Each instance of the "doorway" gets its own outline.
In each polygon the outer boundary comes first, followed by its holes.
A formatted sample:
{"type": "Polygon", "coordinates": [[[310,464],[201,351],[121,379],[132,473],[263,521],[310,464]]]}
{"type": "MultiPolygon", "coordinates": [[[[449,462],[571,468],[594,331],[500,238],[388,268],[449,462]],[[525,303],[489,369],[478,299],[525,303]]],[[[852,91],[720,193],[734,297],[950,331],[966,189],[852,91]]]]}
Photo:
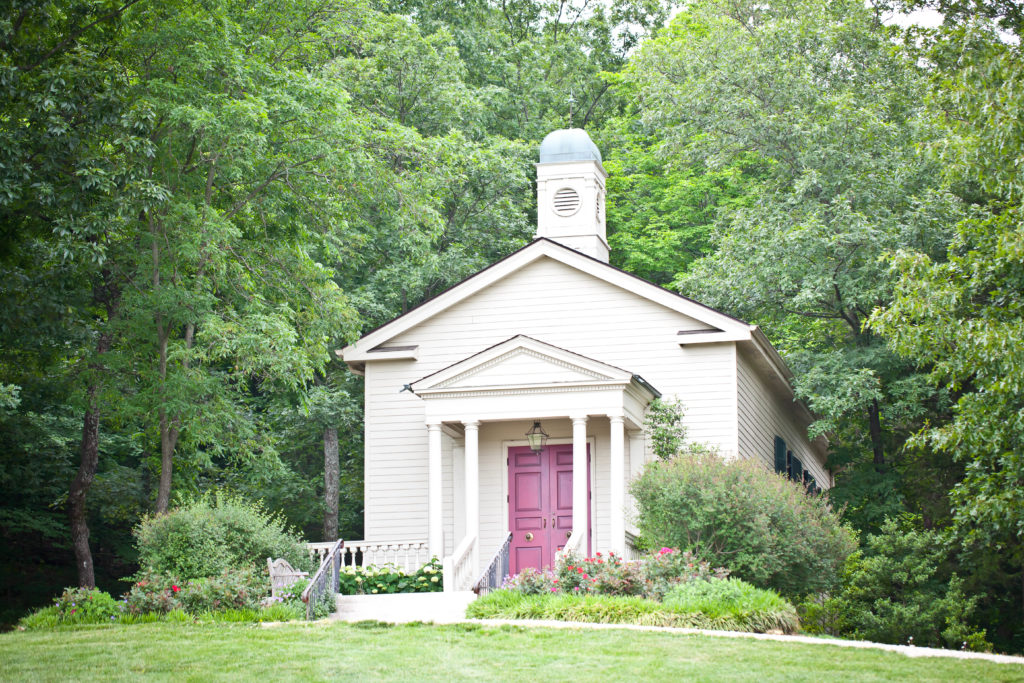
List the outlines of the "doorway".
{"type": "MultiPolygon", "coordinates": [[[[512,534],[509,571],[512,576],[529,566],[539,570],[554,565],[555,553],[563,548],[572,531],[573,523],[572,496],[573,474],[572,444],[546,446],[538,453],[525,446],[508,448],[509,502],[509,523],[512,534]]],[[[587,444],[588,525],[586,550],[590,551],[590,477],[590,448],[587,444]]]]}

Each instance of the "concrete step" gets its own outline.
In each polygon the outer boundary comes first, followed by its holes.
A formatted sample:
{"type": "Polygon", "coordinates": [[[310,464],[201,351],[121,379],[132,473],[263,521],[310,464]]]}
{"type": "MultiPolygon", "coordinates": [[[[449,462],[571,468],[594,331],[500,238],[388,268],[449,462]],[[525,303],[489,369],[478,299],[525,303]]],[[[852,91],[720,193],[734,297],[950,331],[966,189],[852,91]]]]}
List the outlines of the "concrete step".
{"type": "Polygon", "coordinates": [[[330,618],[348,622],[372,620],[394,623],[420,622],[449,623],[465,619],[465,609],[477,596],[471,591],[448,592],[337,596],[337,610],[330,618]]]}

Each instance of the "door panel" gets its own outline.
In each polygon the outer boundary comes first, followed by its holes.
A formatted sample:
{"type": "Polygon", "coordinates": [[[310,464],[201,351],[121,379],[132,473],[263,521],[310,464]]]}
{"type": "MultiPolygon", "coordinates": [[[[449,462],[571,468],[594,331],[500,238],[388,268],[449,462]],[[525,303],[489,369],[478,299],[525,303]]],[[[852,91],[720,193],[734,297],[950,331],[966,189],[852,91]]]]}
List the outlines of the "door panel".
{"type": "Polygon", "coordinates": [[[550,541],[548,525],[548,473],[544,453],[534,453],[528,447],[509,449],[509,521],[513,535],[510,562],[510,573],[517,573],[518,568],[533,567],[540,569],[545,565],[544,559],[549,555],[550,541]]]}
{"type": "MultiPolygon", "coordinates": [[[[527,567],[542,569],[553,565],[555,552],[563,547],[572,529],[572,491],[573,485],[572,444],[545,447],[540,453],[534,453],[527,447],[514,447],[509,449],[509,523],[513,535],[511,547],[510,573],[514,575],[527,567]]],[[[589,476],[587,476],[588,508],[589,513],[589,476]]],[[[587,550],[589,555],[589,528],[587,550]]],[[[588,443],[588,467],[589,471],[589,447],[588,443]]]]}
{"type": "Polygon", "coordinates": [[[573,489],[572,444],[548,447],[549,455],[552,485],[551,496],[552,544],[556,550],[562,550],[572,530],[573,522],[573,489]]]}

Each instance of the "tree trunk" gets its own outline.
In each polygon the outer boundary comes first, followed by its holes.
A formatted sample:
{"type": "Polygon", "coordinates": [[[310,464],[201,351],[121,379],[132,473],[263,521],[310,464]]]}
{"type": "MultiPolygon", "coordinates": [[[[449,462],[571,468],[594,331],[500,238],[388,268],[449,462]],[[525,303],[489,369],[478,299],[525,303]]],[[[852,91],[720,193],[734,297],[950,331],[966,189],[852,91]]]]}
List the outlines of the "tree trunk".
{"type": "MultiPolygon", "coordinates": [[[[79,587],[95,588],[94,566],[89,541],[90,534],[87,522],[86,497],[96,475],[98,464],[99,421],[98,390],[99,380],[94,377],[87,387],[86,394],[86,407],[83,420],[83,428],[80,449],[80,463],[78,471],[70,486],[68,500],[68,512],[79,587]]],[[[111,338],[108,334],[101,334],[97,343],[97,357],[109,351],[111,338]]],[[[94,363],[91,370],[99,371],[99,363],[94,363]]]]}
{"type": "Polygon", "coordinates": [[[880,419],[880,409],[877,400],[873,400],[868,409],[869,423],[869,430],[873,453],[873,461],[879,472],[885,467],[885,458],[880,419]]]}
{"type": "Polygon", "coordinates": [[[325,500],[323,534],[323,541],[334,541],[338,539],[338,525],[339,481],[340,475],[338,437],[337,428],[331,427],[325,429],[323,437],[324,451],[324,479],[325,483],[324,492],[325,500]]]}
{"type": "Polygon", "coordinates": [[[156,514],[161,515],[168,513],[173,469],[173,456],[178,434],[177,430],[170,426],[165,408],[161,406],[159,413],[161,448],[161,466],[156,505],[156,514]]]}
{"type": "MultiPolygon", "coordinates": [[[[169,508],[169,500],[172,482],[173,464],[173,456],[178,434],[177,430],[169,420],[164,402],[163,391],[161,386],[161,404],[158,410],[160,439],[161,445],[161,466],[156,505],[156,514],[161,515],[166,514],[169,508]]],[[[162,386],[166,378],[168,358],[168,335],[163,327],[161,318],[158,313],[159,375],[162,386]]]]}
{"type": "Polygon", "coordinates": [[[98,461],[99,416],[96,400],[97,387],[92,383],[87,390],[87,407],[84,414],[82,440],[80,446],[80,463],[78,471],[70,487],[68,501],[68,512],[79,587],[95,588],[95,580],[93,560],[89,543],[89,530],[86,517],[86,496],[96,474],[98,461]]]}

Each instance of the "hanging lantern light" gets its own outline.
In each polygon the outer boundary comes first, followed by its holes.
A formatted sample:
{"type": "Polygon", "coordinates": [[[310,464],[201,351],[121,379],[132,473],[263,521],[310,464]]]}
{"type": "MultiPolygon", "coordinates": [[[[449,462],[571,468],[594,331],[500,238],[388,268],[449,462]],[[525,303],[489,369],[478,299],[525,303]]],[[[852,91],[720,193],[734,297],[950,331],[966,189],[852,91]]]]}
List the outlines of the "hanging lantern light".
{"type": "Polygon", "coordinates": [[[526,434],[531,450],[538,453],[543,449],[548,439],[548,434],[544,432],[539,421],[535,421],[531,429],[526,434]]]}

